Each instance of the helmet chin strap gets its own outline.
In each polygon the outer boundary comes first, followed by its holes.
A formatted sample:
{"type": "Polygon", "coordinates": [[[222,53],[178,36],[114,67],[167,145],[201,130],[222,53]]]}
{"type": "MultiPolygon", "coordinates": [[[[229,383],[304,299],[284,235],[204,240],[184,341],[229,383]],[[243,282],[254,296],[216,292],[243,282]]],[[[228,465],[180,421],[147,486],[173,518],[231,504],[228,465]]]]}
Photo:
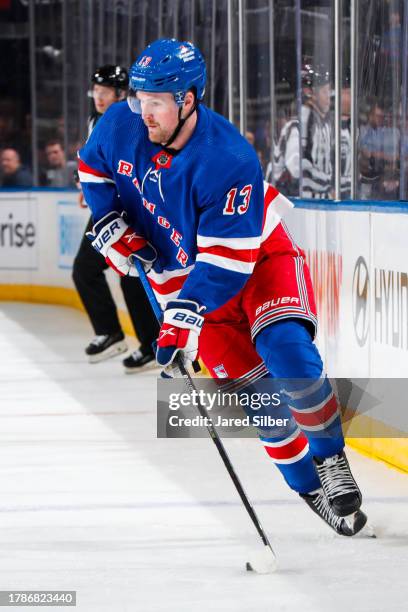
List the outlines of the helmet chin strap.
{"type": "Polygon", "coordinates": [[[169,148],[179,134],[181,130],[185,123],[188,119],[196,110],[198,106],[198,101],[195,99],[194,105],[190,111],[185,118],[181,118],[182,108],[183,107],[179,107],[178,114],[178,123],[174,131],[171,136],[166,143],[163,144],[164,149],[169,148]]]}

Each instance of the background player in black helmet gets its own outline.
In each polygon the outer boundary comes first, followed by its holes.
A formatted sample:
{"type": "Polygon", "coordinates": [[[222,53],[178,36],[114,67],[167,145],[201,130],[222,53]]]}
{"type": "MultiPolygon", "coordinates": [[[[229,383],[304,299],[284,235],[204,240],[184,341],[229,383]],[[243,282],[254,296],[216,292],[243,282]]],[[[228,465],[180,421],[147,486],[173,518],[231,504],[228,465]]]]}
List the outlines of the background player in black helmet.
{"type": "Polygon", "coordinates": [[[91,80],[92,84],[92,88],[90,94],[94,103],[94,110],[89,118],[88,127],[88,132],[90,134],[100,116],[108,109],[111,104],[125,98],[128,86],[128,75],[126,69],[120,66],[110,65],[105,65],[98,68],[92,76],[91,80]]]}
{"type": "MultiPolygon", "coordinates": [[[[92,216],[88,223],[73,266],[73,280],[88,315],[96,336],[85,349],[91,363],[95,363],[125,352],[127,348],[124,334],[120,324],[115,304],[105,277],[105,271],[108,267],[103,257],[95,251],[85,234],[93,227],[92,216]]],[[[124,360],[123,364],[127,372],[137,372],[139,368],[154,359],[152,344],[158,334],[158,326],[138,277],[121,277],[121,286],[130,317],[141,346],[124,360]]],[[[95,105],[88,121],[88,137],[92,131],[97,121],[112,104],[125,98],[128,85],[128,73],[123,67],[114,65],[103,65],[93,73],[91,96],[95,105]]],[[[83,202],[82,192],[79,201],[83,202]]]]}

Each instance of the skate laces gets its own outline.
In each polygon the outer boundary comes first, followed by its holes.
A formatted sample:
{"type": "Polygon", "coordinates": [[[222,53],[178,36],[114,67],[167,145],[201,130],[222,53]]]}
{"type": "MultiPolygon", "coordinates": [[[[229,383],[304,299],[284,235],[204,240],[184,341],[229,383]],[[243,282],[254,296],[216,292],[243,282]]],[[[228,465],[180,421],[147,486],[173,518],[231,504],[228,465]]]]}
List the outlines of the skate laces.
{"type": "Polygon", "coordinates": [[[317,511],[323,519],[335,529],[339,530],[343,522],[343,518],[336,515],[332,509],[322,489],[320,489],[312,500],[315,507],[317,511]]]}
{"type": "Polygon", "coordinates": [[[327,458],[320,464],[315,465],[324,491],[327,497],[330,499],[350,493],[357,493],[357,488],[355,482],[352,476],[347,462],[343,455],[336,455],[333,457],[327,458]]]}
{"type": "Polygon", "coordinates": [[[97,347],[102,345],[107,339],[110,336],[106,335],[97,335],[91,342],[90,344],[97,347]]]}
{"type": "Polygon", "coordinates": [[[144,355],[143,354],[140,350],[141,349],[136,349],[131,353],[131,357],[136,361],[142,359],[144,355]]]}

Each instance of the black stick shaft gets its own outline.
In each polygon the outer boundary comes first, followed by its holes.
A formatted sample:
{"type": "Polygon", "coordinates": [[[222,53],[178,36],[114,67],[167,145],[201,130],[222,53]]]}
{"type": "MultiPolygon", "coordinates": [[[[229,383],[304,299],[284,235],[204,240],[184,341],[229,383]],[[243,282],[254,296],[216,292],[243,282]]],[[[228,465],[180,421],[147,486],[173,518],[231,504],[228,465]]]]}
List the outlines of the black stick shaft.
{"type": "MultiPolygon", "coordinates": [[[[213,424],[210,416],[206,408],[198,400],[197,405],[199,413],[205,420],[207,430],[218,451],[229,474],[244,505],[264,545],[269,547],[273,550],[268,538],[254,509],[233,466],[223,443],[216,429],[213,424]]],[[[183,362],[182,358],[178,355],[176,361],[179,369],[185,381],[187,389],[197,397],[197,392],[194,384],[183,362]]]]}

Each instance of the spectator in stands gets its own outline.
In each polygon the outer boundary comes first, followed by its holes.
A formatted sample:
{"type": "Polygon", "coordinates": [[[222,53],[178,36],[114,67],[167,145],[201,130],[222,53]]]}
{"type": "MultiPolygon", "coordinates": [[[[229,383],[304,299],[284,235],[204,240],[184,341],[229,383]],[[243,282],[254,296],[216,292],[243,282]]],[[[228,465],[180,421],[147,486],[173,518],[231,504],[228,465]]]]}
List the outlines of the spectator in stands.
{"type": "Polygon", "coordinates": [[[62,143],[60,140],[49,140],[45,146],[45,152],[47,163],[47,167],[45,170],[45,185],[49,187],[75,187],[76,185],[74,175],[77,165],[77,163],[73,161],[67,161],[62,143]]]}
{"type": "Polygon", "coordinates": [[[400,169],[400,131],[399,127],[396,123],[396,118],[392,112],[385,113],[384,128],[384,171],[381,184],[381,189],[379,195],[382,200],[390,200],[399,199],[400,169]]]}
{"type": "Polygon", "coordinates": [[[394,102],[399,97],[398,93],[401,82],[401,61],[403,49],[402,42],[403,42],[401,22],[401,18],[403,10],[400,2],[394,0],[390,5],[389,10],[390,10],[388,23],[389,27],[382,35],[380,44],[379,63],[379,73],[381,77],[378,91],[382,93],[382,96],[386,96],[393,92],[394,102]]]}
{"type": "Polygon", "coordinates": [[[364,200],[370,199],[374,193],[378,192],[380,183],[384,168],[383,165],[383,135],[382,130],[384,123],[384,110],[378,102],[374,102],[371,107],[368,116],[368,121],[366,125],[362,125],[360,129],[359,148],[360,193],[360,198],[364,200]]]}
{"type": "Polygon", "coordinates": [[[31,187],[33,183],[31,174],[29,170],[23,167],[18,151],[14,148],[4,148],[0,154],[0,166],[2,175],[1,180],[1,187],[23,187],[27,188],[31,187]]]}
{"type": "Polygon", "coordinates": [[[397,194],[398,190],[399,138],[399,129],[395,126],[385,124],[385,107],[376,100],[372,105],[369,113],[367,125],[361,127],[359,143],[360,197],[365,200],[382,198],[391,199],[397,194]]]}

